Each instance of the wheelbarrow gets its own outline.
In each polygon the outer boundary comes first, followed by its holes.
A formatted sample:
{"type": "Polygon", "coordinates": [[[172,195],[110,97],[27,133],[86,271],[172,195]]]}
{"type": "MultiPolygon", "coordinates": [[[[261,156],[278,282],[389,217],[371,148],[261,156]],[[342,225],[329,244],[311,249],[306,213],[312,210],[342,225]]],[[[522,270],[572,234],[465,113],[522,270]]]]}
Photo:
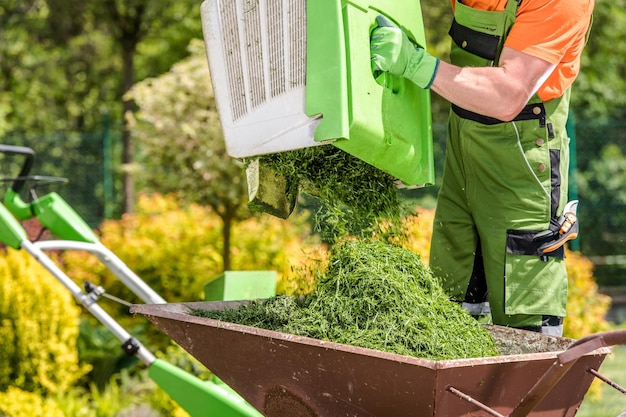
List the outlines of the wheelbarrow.
{"type": "Polygon", "coordinates": [[[46,251],[57,250],[71,250],[84,251],[95,256],[141,300],[150,303],[167,303],[164,299],[154,291],[119,258],[102,244],[89,226],[56,192],[37,197],[32,189],[33,201],[28,203],[21,199],[20,193],[28,180],[36,183],[61,181],[65,178],[38,176],[29,176],[35,154],[31,148],[17,146],[0,145],[0,154],[17,156],[24,159],[19,175],[10,179],[12,185],[5,195],[5,205],[0,204],[0,241],[13,249],[25,250],[55,277],[73,295],[75,299],[120,340],[122,349],[128,356],[135,356],[147,366],[149,377],[192,417],[260,417],[259,413],[219,379],[205,381],[157,357],[109,315],[97,302],[102,296],[115,297],[107,295],[102,287],[94,285],[85,285],[84,291],[47,255],[46,251]],[[30,241],[25,230],[18,220],[26,220],[34,217],[59,240],[30,241]]]}
{"type": "Polygon", "coordinates": [[[506,354],[500,356],[468,359],[433,361],[325,341],[195,316],[192,312],[197,309],[216,310],[236,308],[242,301],[132,305],[131,312],[145,315],[150,321],[216,374],[265,416],[325,417],[330,416],[371,417],[445,416],[544,417],[569,417],[575,415],[594,378],[599,378],[625,394],[623,388],[599,374],[598,369],[613,345],[626,343],[626,330],[599,333],[576,341],[564,338],[498,326],[488,327],[506,354]]]}

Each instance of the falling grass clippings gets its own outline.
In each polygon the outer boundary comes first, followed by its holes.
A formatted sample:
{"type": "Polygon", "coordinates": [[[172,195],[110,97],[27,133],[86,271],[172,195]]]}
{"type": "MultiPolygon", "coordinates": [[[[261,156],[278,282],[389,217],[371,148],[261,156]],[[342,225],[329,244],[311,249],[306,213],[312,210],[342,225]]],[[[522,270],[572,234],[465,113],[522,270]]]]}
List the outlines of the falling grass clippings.
{"type": "Polygon", "coordinates": [[[391,176],[369,164],[333,146],[326,145],[261,156],[258,162],[284,177],[288,185],[287,194],[294,195],[296,187],[310,195],[317,197],[323,202],[323,206],[316,215],[316,230],[321,233],[324,240],[332,243],[347,235],[363,237],[371,237],[376,231],[380,219],[399,219],[402,214],[402,208],[397,192],[396,180],[391,176]]]}
{"type": "Polygon", "coordinates": [[[484,357],[498,354],[494,340],[486,329],[447,297],[436,279],[415,253],[382,241],[359,239],[336,244],[332,249],[327,270],[318,280],[315,291],[303,297],[278,296],[265,300],[255,300],[237,309],[223,311],[195,310],[194,315],[323,340],[433,360],[484,357]]]}

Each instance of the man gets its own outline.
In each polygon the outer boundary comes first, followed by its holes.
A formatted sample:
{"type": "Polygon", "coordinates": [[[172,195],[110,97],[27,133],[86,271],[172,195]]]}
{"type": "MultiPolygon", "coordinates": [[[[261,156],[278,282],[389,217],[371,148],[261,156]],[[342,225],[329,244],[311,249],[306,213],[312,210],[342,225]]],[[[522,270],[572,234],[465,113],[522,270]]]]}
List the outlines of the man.
{"type": "Polygon", "coordinates": [[[449,120],[445,166],[435,217],[430,259],[431,266],[452,298],[460,302],[473,314],[485,313],[484,306],[489,306],[493,323],[559,335],[566,311],[567,285],[563,243],[576,236],[578,228],[564,212],[567,203],[568,139],[565,126],[568,115],[570,87],[579,72],[580,58],[589,28],[594,0],[452,0],[454,20],[449,33],[452,39],[451,63],[442,62],[411,42],[403,32],[382,16],[377,19],[378,25],[371,33],[372,68],[376,72],[387,72],[410,79],[422,88],[430,88],[452,103],[449,120]]]}

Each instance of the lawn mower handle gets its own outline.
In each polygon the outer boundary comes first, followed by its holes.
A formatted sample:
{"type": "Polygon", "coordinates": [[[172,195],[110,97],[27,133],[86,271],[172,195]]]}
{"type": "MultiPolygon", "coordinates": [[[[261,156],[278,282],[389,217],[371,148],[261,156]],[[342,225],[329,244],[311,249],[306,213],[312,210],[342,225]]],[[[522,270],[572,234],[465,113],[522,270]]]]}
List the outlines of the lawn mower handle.
{"type": "Polygon", "coordinates": [[[14,181],[11,188],[15,193],[19,193],[22,189],[25,183],[25,178],[31,170],[34,160],[35,154],[34,150],[30,148],[21,146],[5,145],[0,145],[0,153],[16,155],[23,155],[25,158],[22,167],[18,176],[14,181]]]}

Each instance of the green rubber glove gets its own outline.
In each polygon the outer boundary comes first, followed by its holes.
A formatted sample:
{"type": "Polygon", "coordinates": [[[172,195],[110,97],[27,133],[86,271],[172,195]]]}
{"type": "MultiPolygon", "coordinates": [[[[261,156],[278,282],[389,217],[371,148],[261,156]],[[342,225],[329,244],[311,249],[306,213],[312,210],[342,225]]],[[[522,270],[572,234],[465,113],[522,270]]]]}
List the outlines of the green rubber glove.
{"type": "Polygon", "coordinates": [[[383,16],[379,15],[376,19],[377,27],[372,30],[370,40],[370,50],[372,70],[376,77],[382,72],[386,72],[409,79],[420,87],[426,89],[430,87],[435,77],[440,60],[429,54],[422,48],[414,45],[403,31],[383,16]]]}

